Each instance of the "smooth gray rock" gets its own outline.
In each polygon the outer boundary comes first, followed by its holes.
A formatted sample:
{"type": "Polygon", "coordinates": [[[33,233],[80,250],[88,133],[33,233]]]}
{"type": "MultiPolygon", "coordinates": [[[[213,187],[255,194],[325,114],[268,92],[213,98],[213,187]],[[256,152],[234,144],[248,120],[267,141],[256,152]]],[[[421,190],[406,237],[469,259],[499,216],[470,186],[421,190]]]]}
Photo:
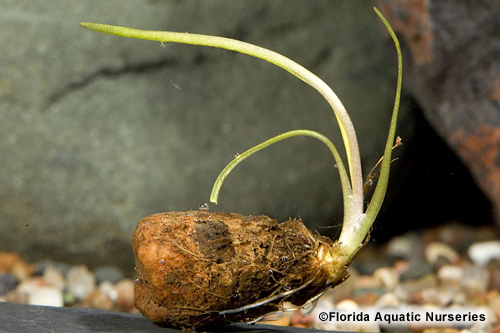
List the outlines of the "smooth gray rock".
{"type": "MultiPolygon", "coordinates": [[[[117,313],[94,309],[82,308],[66,308],[42,306],[35,306],[20,304],[0,302],[0,332],[5,333],[16,333],[20,332],[27,333],[54,332],[105,333],[131,332],[138,333],[179,333],[184,331],[158,326],[149,320],[138,314],[131,314],[117,313]]],[[[286,332],[295,333],[318,333],[325,331],[310,329],[304,329],[292,327],[283,327],[260,324],[253,325],[241,324],[237,324],[224,327],[219,327],[212,332],[237,332],[270,333],[286,332]]]]}
{"type": "Polygon", "coordinates": [[[0,273],[0,296],[3,295],[12,290],[16,287],[17,283],[17,279],[16,278],[13,274],[7,273],[0,273]]]}
{"type": "MultiPolygon", "coordinates": [[[[114,264],[130,274],[133,264],[130,241],[138,219],[162,211],[191,209],[208,200],[213,180],[234,155],[284,131],[302,128],[317,130],[331,137],[341,147],[342,143],[333,113],[319,94],[286,72],[260,60],[226,51],[182,45],[169,44],[163,49],[159,43],[120,38],[86,30],[77,25],[83,20],[148,29],[184,31],[233,37],[276,50],[304,65],[326,81],[338,94],[351,114],[359,137],[365,170],[369,170],[382,154],[394,98],[396,69],[395,52],[386,54],[384,29],[372,9],[372,1],[302,1],[298,0],[229,2],[220,0],[194,1],[136,1],[104,2],[100,1],[30,2],[8,0],[3,2],[0,17],[0,41],[3,47],[0,57],[0,154],[2,161],[0,177],[0,242],[2,249],[21,253],[27,261],[47,259],[91,265],[114,264]]],[[[327,149],[311,138],[295,138],[269,148],[241,164],[227,179],[216,207],[212,205],[210,210],[269,215],[284,221],[290,216],[303,218],[310,228],[341,223],[342,203],[337,171],[327,149]]],[[[337,229],[321,229],[334,235],[337,229]]]]}

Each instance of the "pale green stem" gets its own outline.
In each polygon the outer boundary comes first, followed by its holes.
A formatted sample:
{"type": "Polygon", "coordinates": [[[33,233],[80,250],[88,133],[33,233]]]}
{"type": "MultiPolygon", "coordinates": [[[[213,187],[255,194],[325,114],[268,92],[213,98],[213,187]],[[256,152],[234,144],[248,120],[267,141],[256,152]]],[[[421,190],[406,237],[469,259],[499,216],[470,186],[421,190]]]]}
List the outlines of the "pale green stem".
{"type": "Polygon", "coordinates": [[[316,138],[325,144],[331,152],[335,160],[339,172],[344,201],[344,220],[347,216],[352,215],[352,188],[351,190],[349,179],[341,157],[333,143],[324,135],[315,131],[307,130],[293,130],[280,134],[257,145],[240,154],[236,157],[221,171],[214,184],[210,198],[210,201],[217,204],[219,192],[224,181],[229,174],[237,165],[250,156],[255,153],[275,143],[288,138],[298,136],[306,136],[316,138]]]}
{"type": "Polygon", "coordinates": [[[345,147],[347,156],[353,192],[353,212],[354,216],[359,216],[363,211],[363,181],[359,149],[355,131],[351,121],[341,101],[333,91],[325,82],[302,66],[291,60],[273,51],[247,43],[227,38],[206,35],[161,31],[142,30],[110,25],[84,22],[80,24],[82,27],[106,33],[126,37],[158,41],[163,43],[168,42],[182,43],[194,45],[199,45],[220,48],[238,52],[262,59],[284,69],[300,79],[314,88],[326,99],[332,108],[338,121],[345,147]]]}
{"type": "Polygon", "coordinates": [[[398,40],[389,24],[380,12],[374,8],[393,38],[398,54],[398,83],[395,102],[388,139],[385,150],[379,179],[367,211],[363,215],[363,182],[359,150],[355,131],[351,121],[343,105],[334,92],[319,78],[300,65],[277,53],[248,43],[221,37],[184,33],[140,30],[123,27],[92,23],[81,23],[82,27],[119,36],[151,40],[162,42],[172,42],[221,48],[246,54],[268,61],[286,70],[314,88],[326,99],[332,108],[339,124],[345,147],[348,161],[351,185],[337,150],[327,138],[316,132],[303,130],[287,132],[252,148],[235,159],[223,170],[217,179],[212,193],[211,200],[216,202],[218,193],[225,177],[241,161],[255,152],[271,144],[292,136],[301,135],[312,136],[322,141],[330,148],[339,168],[343,192],[345,209],[344,222],[339,242],[342,246],[345,263],[349,263],[366,236],[381,207],[387,189],[392,149],[398,112],[402,77],[402,65],[401,54],[398,40]]]}
{"type": "Polygon", "coordinates": [[[349,262],[352,257],[357,251],[360,245],[367,235],[382,205],[387,189],[389,178],[392,149],[395,138],[395,134],[400,101],[402,81],[402,56],[399,42],[396,35],[388,22],[377,8],[373,8],[382,21],[392,38],[396,48],[398,60],[398,74],[396,94],[388,137],[385,148],[383,160],[381,165],[379,179],[366,212],[360,216],[357,221],[351,225],[344,223],[339,241],[343,244],[346,257],[346,262],[349,262]]]}

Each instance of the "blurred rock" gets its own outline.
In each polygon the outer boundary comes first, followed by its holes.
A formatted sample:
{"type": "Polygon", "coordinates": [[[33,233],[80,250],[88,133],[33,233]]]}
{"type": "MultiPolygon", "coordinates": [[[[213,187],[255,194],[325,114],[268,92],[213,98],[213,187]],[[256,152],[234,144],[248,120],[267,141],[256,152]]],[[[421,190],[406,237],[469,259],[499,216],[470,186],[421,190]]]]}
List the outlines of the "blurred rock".
{"type": "MultiPolygon", "coordinates": [[[[427,274],[419,279],[416,279],[404,281],[396,289],[402,289],[410,295],[415,292],[423,290],[430,288],[435,288],[438,284],[436,277],[431,274],[427,274]]],[[[405,299],[400,291],[394,290],[400,299],[405,299]]]]}
{"type": "Polygon", "coordinates": [[[104,293],[97,289],[89,293],[86,297],[84,302],[84,306],[86,307],[99,309],[106,310],[111,310],[113,309],[115,304],[114,303],[107,294],[104,293]]]}
{"type": "Polygon", "coordinates": [[[437,273],[437,277],[441,284],[447,285],[450,284],[454,286],[460,286],[461,283],[464,275],[464,272],[462,268],[458,266],[447,265],[440,268],[437,273]]]}
{"type": "Polygon", "coordinates": [[[401,273],[400,276],[401,281],[418,279],[432,272],[432,267],[427,262],[419,260],[411,262],[407,270],[401,273]]]}
{"type": "Polygon", "coordinates": [[[63,274],[54,267],[50,266],[48,266],[43,272],[42,278],[43,280],[47,285],[56,287],[61,290],[62,290],[66,287],[67,283],[65,278],[64,278],[63,274]]]}
{"type": "Polygon", "coordinates": [[[443,308],[447,306],[451,303],[453,299],[454,293],[453,291],[447,288],[429,288],[421,291],[420,294],[421,302],[424,304],[428,304],[435,305],[441,308],[443,308]]]}
{"type": "Polygon", "coordinates": [[[362,308],[364,308],[372,306],[376,303],[380,296],[381,295],[383,294],[384,290],[379,289],[377,290],[359,290],[352,294],[354,295],[353,300],[362,308]]]}
{"type": "Polygon", "coordinates": [[[489,279],[489,274],[488,270],[483,267],[479,266],[471,266],[464,269],[464,275],[462,281],[462,287],[472,292],[483,292],[488,289],[489,279]]]}
{"type": "Polygon", "coordinates": [[[500,241],[490,241],[486,242],[481,242],[472,244],[469,248],[468,251],[469,258],[477,265],[484,266],[491,260],[495,259],[500,261],[500,241]]]}
{"type": "Polygon", "coordinates": [[[375,305],[377,308],[392,307],[397,307],[401,305],[401,301],[400,300],[395,293],[391,292],[388,292],[380,297],[377,301],[375,305]]]}
{"type": "Polygon", "coordinates": [[[42,286],[33,291],[29,296],[29,305],[36,305],[51,306],[62,307],[64,304],[63,299],[63,295],[62,290],[56,287],[50,286],[42,286]]]}
{"type": "Polygon", "coordinates": [[[6,252],[0,252],[0,272],[11,272],[13,267],[18,263],[22,261],[21,257],[16,253],[6,252]]]}
{"type": "Polygon", "coordinates": [[[96,279],[96,283],[99,284],[104,281],[108,281],[114,284],[120,281],[124,278],[124,275],[122,270],[115,266],[102,266],[95,268],[93,271],[96,279]]]}
{"type": "Polygon", "coordinates": [[[80,265],[71,268],[67,276],[68,288],[78,300],[84,300],[96,287],[95,277],[93,273],[88,270],[86,266],[80,265]]]}
{"type": "Polygon", "coordinates": [[[134,308],[134,281],[130,279],[125,279],[116,284],[117,298],[116,302],[118,306],[122,309],[131,311],[130,310],[134,308]]]}
{"type": "Polygon", "coordinates": [[[400,236],[393,237],[389,242],[387,246],[387,255],[397,258],[402,258],[408,260],[412,259],[415,255],[415,249],[419,242],[419,238],[417,234],[411,232],[404,235],[400,236]]]}
{"type": "Polygon", "coordinates": [[[70,306],[74,305],[77,301],[76,297],[75,296],[70,290],[66,289],[64,289],[63,292],[63,297],[64,305],[66,306],[70,306]]]}
{"type": "MultiPolygon", "coordinates": [[[[470,332],[473,333],[481,333],[492,332],[493,326],[492,328],[492,324],[488,322],[476,322],[478,323],[474,323],[469,329],[470,332]]],[[[497,333],[495,332],[493,332],[493,333],[497,333]]]]}
{"type": "Polygon", "coordinates": [[[354,284],[354,288],[357,290],[362,289],[370,289],[379,288],[380,286],[377,280],[374,279],[373,276],[369,275],[358,275],[356,279],[354,284]]]}
{"type": "Polygon", "coordinates": [[[34,265],[29,264],[24,261],[17,253],[5,252],[0,252],[0,272],[5,272],[12,273],[16,277],[18,281],[22,281],[33,273],[35,268],[34,265]]]}
{"type": "Polygon", "coordinates": [[[490,273],[490,279],[488,289],[491,290],[500,290],[500,267],[493,267],[489,269],[490,273]]]}
{"type": "Polygon", "coordinates": [[[388,290],[391,290],[395,288],[399,283],[399,275],[396,271],[396,270],[392,268],[383,267],[376,270],[373,275],[374,280],[378,282],[380,286],[388,290]]]}
{"type": "Polygon", "coordinates": [[[98,289],[99,291],[109,297],[109,299],[113,301],[115,303],[118,297],[118,293],[117,289],[114,284],[108,281],[104,281],[99,284],[98,289]]]}
{"type": "Polygon", "coordinates": [[[33,273],[35,275],[43,275],[45,270],[50,267],[51,268],[56,270],[61,273],[64,277],[67,276],[68,273],[72,265],[66,263],[51,261],[53,260],[41,260],[35,264],[35,269],[33,273]]]}
{"type": "Polygon", "coordinates": [[[24,280],[19,283],[16,289],[16,292],[20,294],[28,295],[28,296],[40,288],[46,286],[46,284],[41,277],[35,277],[33,278],[24,280]]]}
{"type": "Polygon", "coordinates": [[[450,246],[444,243],[434,242],[427,245],[425,249],[425,257],[427,261],[431,266],[435,267],[445,264],[450,264],[455,262],[459,256],[457,252],[450,246]]]}
{"type": "Polygon", "coordinates": [[[429,328],[424,330],[423,329],[422,333],[465,333],[462,331],[457,329],[451,328],[429,328]]]}
{"type": "Polygon", "coordinates": [[[351,311],[359,309],[359,306],[355,301],[351,300],[344,300],[340,302],[336,305],[336,307],[337,309],[347,311],[351,311]]]}
{"type": "Polygon", "coordinates": [[[500,1],[469,2],[449,0],[437,1],[378,0],[378,4],[394,28],[401,36],[403,48],[406,54],[405,85],[423,109],[428,120],[469,169],[477,183],[493,204],[495,217],[500,226],[500,142],[500,64],[498,57],[500,42],[497,33],[500,29],[500,1]]]}
{"type": "Polygon", "coordinates": [[[15,288],[17,284],[17,280],[15,276],[9,273],[0,273],[0,296],[5,294],[15,288]]]}
{"type": "MultiPolygon", "coordinates": [[[[311,316],[304,317],[304,315],[300,312],[302,311],[297,311],[293,317],[291,319],[289,323],[289,326],[305,328],[312,328],[314,324],[315,318],[311,316]]],[[[286,323],[286,320],[283,322],[286,323]]]]}

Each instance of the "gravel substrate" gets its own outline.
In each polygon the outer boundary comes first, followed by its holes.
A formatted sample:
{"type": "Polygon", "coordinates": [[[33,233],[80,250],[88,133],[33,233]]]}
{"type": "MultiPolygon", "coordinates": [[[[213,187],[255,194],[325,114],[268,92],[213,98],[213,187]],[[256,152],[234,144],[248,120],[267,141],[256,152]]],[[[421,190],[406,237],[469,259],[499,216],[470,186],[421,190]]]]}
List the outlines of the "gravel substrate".
{"type": "MultiPolygon", "coordinates": [[[[492,228],[474,228],[451,223],[445,226],[420,232],[413,232],[394,238],[382,247],[372,243],[361,251],[350,269],[351,277],[340,286],[326,293],[320,300],[309,316],[303,318],[304,310],[294,310],[269,317],[266,323],[278,325],[343,331],[366,332],[388,331],[438,333],[500,333],[500,241],[492,228]]],[[[97,267],[92,270],[82,265],[73,266],[49,261],[31,264],[26,262],[16,253],[0,252],[0,301],[61,307],[87,307],[119,312],[138,313],[133,304],[134,279],[126,276],[117,268],[112,266],[97,267]]]]}

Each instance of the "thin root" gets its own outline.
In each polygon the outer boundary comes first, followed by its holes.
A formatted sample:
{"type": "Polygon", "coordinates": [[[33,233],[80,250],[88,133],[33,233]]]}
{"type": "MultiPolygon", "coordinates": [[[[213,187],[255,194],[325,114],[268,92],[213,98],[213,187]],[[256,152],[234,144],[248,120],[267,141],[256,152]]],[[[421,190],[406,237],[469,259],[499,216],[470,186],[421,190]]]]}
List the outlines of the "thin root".
{"type": "Polygon", "coordinates": [[[196,254],[191,252],[188,250],[177,244],[173,244],[181,250],[197,258],[197,259],[211,262],[215,262],[215,260],[204,258],[196,254]]]}
{"type": "MultiPolygon", "coordinates": [[[[380,172],[378,171],[374,173],[376,168],[381,164],[384,158],[384,156],[382,156],[377,162],[367,175],[366,180],[363,187],[363,195],[367,195],[366,194],[372,186],[374,182],[378,177],[380,172]]],[[[395,143],[392,148],[393,149],[394,149],[402,145],[402,141],[401,137],[398,136],[395,143]]],[[[391,160],[391,163],[398,159],[396,158],[395,158],[391,160]]]]}

